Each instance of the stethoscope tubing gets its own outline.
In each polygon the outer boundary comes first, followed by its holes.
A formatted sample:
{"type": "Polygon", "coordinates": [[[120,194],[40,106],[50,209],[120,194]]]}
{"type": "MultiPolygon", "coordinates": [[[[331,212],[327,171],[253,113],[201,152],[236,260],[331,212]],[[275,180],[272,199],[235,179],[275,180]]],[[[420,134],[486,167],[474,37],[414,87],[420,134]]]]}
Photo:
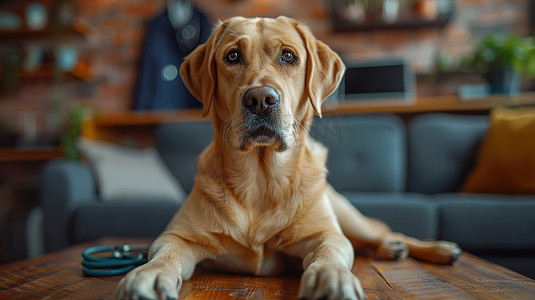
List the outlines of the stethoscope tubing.
{"type": "Polygon", "coordinates": [[[148,247],[144,245],[138,246],[123,245],[121,246],[97,246],[88,248],[82,251],[82,258],[83,274],[87,276],[109,276],[122,275],[139,266],[147,262],[147,253],[144,252],[136,256],[137,255],[128,254],[128,252],[133,251],[147,250],[148,247]],[[113,256],[101,257],[97,257],[91,255],[93,254],[102,252],[111,252],[113,256]]]}

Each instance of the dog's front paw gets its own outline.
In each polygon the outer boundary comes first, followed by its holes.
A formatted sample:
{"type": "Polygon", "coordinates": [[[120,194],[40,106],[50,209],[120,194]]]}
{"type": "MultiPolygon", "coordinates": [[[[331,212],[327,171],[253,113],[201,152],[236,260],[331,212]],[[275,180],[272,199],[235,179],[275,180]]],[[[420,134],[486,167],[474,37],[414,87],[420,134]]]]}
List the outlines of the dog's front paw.
{"type": "Polygon", "coordinates": [[[315,262],[308,267],[303,274],[300,282],[299,299],[317,299],[321,298],[330,299],[366,299],[359,280],[348,270],[346,268],[332,264],[315,262]]]}
{"type": "Polygon", "coordinates": [[[116,299],[178,299],[178,293],[182,284],[182,280],[180,276],[171,270],[160,268],[151,267],[149,264],[138,267],[129,273],[120,281],[116,291],[116,299]]]}

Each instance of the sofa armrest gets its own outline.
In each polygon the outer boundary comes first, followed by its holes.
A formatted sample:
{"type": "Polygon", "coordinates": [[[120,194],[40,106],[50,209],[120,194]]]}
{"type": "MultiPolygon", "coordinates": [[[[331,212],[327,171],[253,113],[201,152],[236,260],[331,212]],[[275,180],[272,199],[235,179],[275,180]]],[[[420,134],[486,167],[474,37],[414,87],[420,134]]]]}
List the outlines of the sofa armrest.
{"type": "Polygon", "coordinates": [[[44,212],[44,234],[45,250],[48,252],[58,250],[66,247],[71,244],[71,217],[76,207],[82,203],[90,202],[96,200],[96,191],[94,178],[88,167],[78,162],[60,159],[48,163],[43,170],[41,177],[41,202],[44,212]]]}

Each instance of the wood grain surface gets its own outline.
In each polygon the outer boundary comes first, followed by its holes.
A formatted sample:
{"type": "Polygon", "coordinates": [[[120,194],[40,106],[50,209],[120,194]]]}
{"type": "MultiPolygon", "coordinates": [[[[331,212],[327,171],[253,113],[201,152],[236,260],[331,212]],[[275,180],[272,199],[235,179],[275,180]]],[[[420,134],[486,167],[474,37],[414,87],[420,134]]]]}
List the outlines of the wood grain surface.
{"type": "MultiPolygon", "coordinates": [[[[535,299],[535,281],[505,268],[480,259],[464,252],[460,259],[454,266],[442,266],[423,263],[411,259],[395,262],[373,260],[365,257],[357,257],[353,269],[363,285],[368,299],[535,299]]],[[[115,244],[119,245],[128,243],[133,244],[148,243],[148,240],[112,238],[106,238],[95,242],[78,245],[63,251],[28,260],[0,266],[0,299],[114,299],[114,290],[122,276],[104,277],[85,277],[82,273],[80,252],[88,246],[115,244]]],[[[296,299],[300,274],[289,274],[277,277],[260,277],[212,272],[198,267],[191,280],[184,282],[179,299],[296,299]]]]}

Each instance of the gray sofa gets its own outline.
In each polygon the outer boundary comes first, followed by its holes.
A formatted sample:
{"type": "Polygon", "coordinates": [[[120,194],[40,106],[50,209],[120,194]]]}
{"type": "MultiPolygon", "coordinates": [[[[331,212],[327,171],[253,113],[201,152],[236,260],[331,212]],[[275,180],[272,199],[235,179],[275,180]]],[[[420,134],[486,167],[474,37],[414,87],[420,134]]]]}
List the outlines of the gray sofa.
{"type": "MultiPolygon", "coordinates": [[[[385,220],[394,230],[423,239],[443,239],[457,242],[464,250],[517,271],[535,279],[535,195],[506,195],[462,194],[456,192],[474,164],[479,144],[484,137],[488,125],[486,116],[475,116],[440,114],[424,114],[412,118],[405,124],[395,115],[328,116],[314,122],[310,135],[330,147],[328,163],[330,183],[366,215],[385,220]]],[[[47,251],[57,250],[72,244],[105,236],[126,236],[155,237],[161,232],[180,205],[160,202],[132,203],[104,203],[99,200],[94,178],[89,168],[78,162],[58,160],[48,164],[42,175],[42,205],[44,209],[44,238],[47,251]]],[[[192,188],[195,171],[195,156],[211,141],[212,129],[208,122],[161,125],[157,131],[157,148],[170,170],[187,192],[192,188]]]]}

